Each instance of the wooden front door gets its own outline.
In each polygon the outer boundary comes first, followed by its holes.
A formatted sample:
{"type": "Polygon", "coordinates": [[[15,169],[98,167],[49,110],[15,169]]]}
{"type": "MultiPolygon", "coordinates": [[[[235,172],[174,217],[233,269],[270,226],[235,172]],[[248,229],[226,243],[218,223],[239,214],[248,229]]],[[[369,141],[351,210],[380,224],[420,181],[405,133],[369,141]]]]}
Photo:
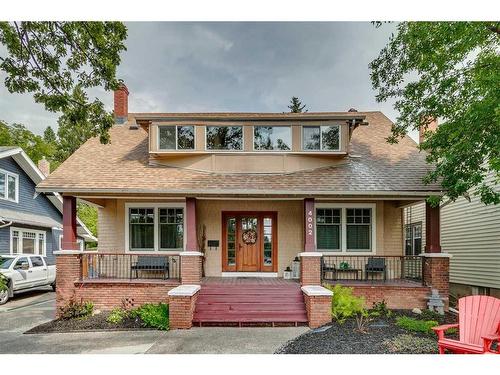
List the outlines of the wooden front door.
{"type": "Polygon", "coordinates": [[[222,254],[223,272],[276,272],[277,268],[276,260],[277,256],[277,216],[275,212],[223,212],[222,218],[223,236],[222,254]]]}

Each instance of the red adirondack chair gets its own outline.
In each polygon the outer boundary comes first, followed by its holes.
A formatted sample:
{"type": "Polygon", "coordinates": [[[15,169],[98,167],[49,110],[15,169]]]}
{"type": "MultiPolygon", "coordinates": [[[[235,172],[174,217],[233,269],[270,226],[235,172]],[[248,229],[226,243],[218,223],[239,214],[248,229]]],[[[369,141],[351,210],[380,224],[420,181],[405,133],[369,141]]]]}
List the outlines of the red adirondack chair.
{"type": "Polygon", "coordinates": [[[500,354],[500,299],[488,296],[468,296],[459,299],[459,323],[439,326],[432,329],[438,334],[439,353],[444,354],[446,349],[454,353],[471,353],[478,354],[491,353],[500,354]],[[445,338],[444,333],[451,328],[459,328],[459,340],[445,338]],[[497,349],[492,349],[492,343],[497,341],[497,349]]]}

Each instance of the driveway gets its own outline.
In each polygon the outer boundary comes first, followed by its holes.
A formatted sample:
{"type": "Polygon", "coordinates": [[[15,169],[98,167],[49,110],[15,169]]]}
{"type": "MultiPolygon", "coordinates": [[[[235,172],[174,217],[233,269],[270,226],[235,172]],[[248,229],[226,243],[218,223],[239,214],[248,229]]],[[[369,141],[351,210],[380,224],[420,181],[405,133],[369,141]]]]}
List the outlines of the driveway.
{"type": "Polygon", "coordinates": [[[193,328],[189,330],[178,330],[166,332],[152,330],[148,331],[97,332],[79,333],[23,334],[28,329],[53,319],[55,312],[55,304],[54,293],[32,293],[28,295],[21,295],[4,305],[0,311],[0,353],[43,353],[128,354],[151,353],[185,354],[208,353],[272,353],[287,341],[307,331],[308,327],[264,328],[193,328]]]}

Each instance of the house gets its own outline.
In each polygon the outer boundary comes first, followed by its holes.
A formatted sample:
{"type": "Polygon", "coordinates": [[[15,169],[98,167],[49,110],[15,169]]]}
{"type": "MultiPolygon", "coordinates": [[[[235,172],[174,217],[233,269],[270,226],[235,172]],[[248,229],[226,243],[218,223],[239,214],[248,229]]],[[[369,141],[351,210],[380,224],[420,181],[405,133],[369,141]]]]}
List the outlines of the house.
{"type": "MultiPolygon", "coordinates": [[[[441,246],[454,257],[450,260],[450,295],[456,300],[464,296],[481,294],[494,296],[500,299],[500,205],[484,205],[476,195],[470,193],[470,200],[462,197],[453,202],[444,202],[441,208],[441,246]]],[[[418,255],[425,246],[425,229],[426,225],[425,208],[423,202],[405,208],[405,255],[418,255]]],[[[487,178],[488,183],[493,183],[494,178],[492,173],[487,178]]]]}
{"type": "MultiPolygon", "coordinates": [[[[51,194],[39,193],[35,192],[35,185],[45,179],[50,167],[48,163],[44,158],[39,162],[40,168],[36,166],[23,150],[19,147],[1,146],[0,151],[0,255],[23,253],[36,254],[47,256],[49,262],[55,262],[54,251],[60,250],[62,231],[62,198],[58,193],[51,194]]],[[[83,251],[85,242],[97,240],[81,221],[77,218],[77,244],[83,251]]]]}
{"type": "Polygon", "coordinates": [[[169,300],[172,328],[189,328],[194,323],[309,323],[310,327],[320,325],[330,318],[330,292],[320,286],[324,282],[350,284],[357,294],[365,296],[368,305],[383,299],[393,308],[424,307],[431,287],[438,289],[446,302],[448,293],[447,272],[449,257],[439,246],[439,208],[426,207],[429,216],[427,249],[422,257],[405,257],[403,240],[403,207],[442,193],[439,184],[423,185],[422,180],[428,169],[424,156],[407,136],[394,146],[385,142],[393,123],[381,112],[269,113],[128,113],[128,88],[124,85],[114,93],[115,126],[110,130],[111,142],[104,146],[95,138],[88,141],[36,188],[41,193],[62,193],[64,202],[64,238],[68,240],[57,258],[58,267],[70,270],[64,279],[58,277],[58,305],[64,304],[72,295],[91,300],[100,308],[169,300]],[[99,245],[97,254],[80,253],[74,242],[75,232],[74,221],[76,198],[99,206],[99,245]],[[284,279],[286,269],[296,263],[300,259],[300,282],[284,279]]]}

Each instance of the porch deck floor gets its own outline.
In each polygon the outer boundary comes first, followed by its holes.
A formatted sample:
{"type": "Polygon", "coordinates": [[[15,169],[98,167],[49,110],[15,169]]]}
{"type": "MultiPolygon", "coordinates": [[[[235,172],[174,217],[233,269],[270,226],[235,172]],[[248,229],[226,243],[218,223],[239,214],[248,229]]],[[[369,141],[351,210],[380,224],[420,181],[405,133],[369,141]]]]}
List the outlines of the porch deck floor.
{"type": "Polygon", "coordinates": [[[278,286],[295,285],[299,284],[299,280],[296,279],[292,280],[286,280],[282,278],[266,277],[204,277],[201,282],[202,286],[205,285],[269,285],[278,286]]]}

